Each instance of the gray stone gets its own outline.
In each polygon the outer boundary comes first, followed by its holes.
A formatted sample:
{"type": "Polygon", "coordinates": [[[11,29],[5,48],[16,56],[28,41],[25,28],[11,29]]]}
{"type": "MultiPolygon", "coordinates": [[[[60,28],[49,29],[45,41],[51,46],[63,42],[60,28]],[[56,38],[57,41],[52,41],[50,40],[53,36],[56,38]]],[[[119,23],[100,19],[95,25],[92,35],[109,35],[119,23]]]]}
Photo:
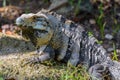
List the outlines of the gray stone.
{"type": "Polygon", "coordinates": [[[106,33],[105,38],[109,40],[113,39],[113,36],[111,34],[107,34],[106,33]]]}

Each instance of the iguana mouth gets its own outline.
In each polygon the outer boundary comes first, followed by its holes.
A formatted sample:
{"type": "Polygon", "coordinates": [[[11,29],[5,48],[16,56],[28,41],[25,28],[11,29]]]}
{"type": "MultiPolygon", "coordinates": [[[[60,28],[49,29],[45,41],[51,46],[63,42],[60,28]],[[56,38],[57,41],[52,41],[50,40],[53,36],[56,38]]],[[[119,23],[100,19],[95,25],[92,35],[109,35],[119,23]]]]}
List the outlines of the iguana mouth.
{"type": "Polygon", "coordinates": [[[34,30],[34,35],[39,38],[42,38],[40,37],[44,34],[47,34],[48,32],[49,31],[41,30],[34,30]]]}
{"type": "Polygon", "coordinates": [[[36,31],[40,33],[47,33],[49,32],[45,30],[41,30],[35,29],[33,30],[36,31]]]}
{"type": "Polygon", "coordinates": [[[41,33],[48,33],[48,31],[44,30],[36,30],[39,31],[41,33]]]}
{"type": "Polygon", "coordinates": [[[35,29],[34,30],[32,26],[28,26],[18,25],[18,28],[19,26],[22,30],[33,29],[34,31],[38,31],[40,33],[48,33],[48,31],[46,30],[35,29]]]}
{"type": "Polygon", "coordinates": [[[31,28],[32,30],[32,26],[28,26],[18,25],[19,28],[24,29],[30,29],[31,28]]]}

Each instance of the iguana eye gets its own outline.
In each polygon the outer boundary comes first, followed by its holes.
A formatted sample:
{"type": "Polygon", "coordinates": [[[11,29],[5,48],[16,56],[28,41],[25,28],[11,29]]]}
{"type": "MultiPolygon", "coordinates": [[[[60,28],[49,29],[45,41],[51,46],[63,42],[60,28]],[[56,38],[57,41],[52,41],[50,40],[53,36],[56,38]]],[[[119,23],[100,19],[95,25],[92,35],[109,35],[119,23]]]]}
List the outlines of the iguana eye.
{"type": "Polygon", "coordinates": [[[37,16],[33,16],[32,18],[33,22],[34,20],[35,22],[38,17],[37,16]]]}

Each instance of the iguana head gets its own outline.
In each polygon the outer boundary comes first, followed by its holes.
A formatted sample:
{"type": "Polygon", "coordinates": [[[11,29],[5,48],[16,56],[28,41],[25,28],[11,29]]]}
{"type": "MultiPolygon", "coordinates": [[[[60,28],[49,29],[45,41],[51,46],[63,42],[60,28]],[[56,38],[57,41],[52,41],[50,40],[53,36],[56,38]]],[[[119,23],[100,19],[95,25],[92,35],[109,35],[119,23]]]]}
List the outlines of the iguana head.
{"type": "Polygon", "coordinates": [[[37,29],[45,31],[50,27],[50,25],[48,21],[46,16],[43,14],[40,15],[36,14],[30,13],[28,14],[24,14],[19,17],[16,19],[16,23],[19,27],[24,28],[30,28],[37,29]]]}
{"type": "Polygon", "coordinates": [[[25,34],[28,34],[29,38],[31,34],[34,38],[38,39],[37,40],[37,44],[39,45],[43,45],[48,43],[48,40],[49,42],[53,34],[53,30],[49,22],[48,21],[48,20],[45,14],[36,14],[30,13],[28,14],[24,14],[17,18],[16,20],[16,24],[24,31],[24,30],[27,31],[28,31],[28,33],[26,32],[25,34]]]}

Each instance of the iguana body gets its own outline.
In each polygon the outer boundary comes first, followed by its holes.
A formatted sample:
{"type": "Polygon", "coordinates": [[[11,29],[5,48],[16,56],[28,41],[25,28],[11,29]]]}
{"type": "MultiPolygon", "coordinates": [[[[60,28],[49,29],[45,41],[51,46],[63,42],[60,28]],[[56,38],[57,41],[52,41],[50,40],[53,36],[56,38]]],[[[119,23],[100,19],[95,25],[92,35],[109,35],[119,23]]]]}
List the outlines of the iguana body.
{"type": "Polygon", "coordinates": [[[77,24],[76,24],[70,20],[65,19],[64,17],[53,12],[45,11],[47,10],[43,10],[35,14],[32,13],[28,14],[24,14],[18,18],[17,17],[16,24],[19,26],[21,26],[23,33],[23,35],[27,38],[29,38],[36,47],[38,49],[37,52],[38,54],[39,52],[40,56],[29,59],[32,61],[30,62],[42,62],[50,59],[55,58],[59,61],[68,62],[75,66],[79,65],[77,64],[82,64],[88,68],[91,75],[95,77],[94,79],[96,78],[100,80],[102,79],[102,74],[106,69],[107,68],[114,65],[114,63],[107,55],[106,51],[101,45],[96,42],[98,42],[96,38],[95,38],[91,35],[87,34],[89,33],[83,29],[83,27],[77,24]]]}

